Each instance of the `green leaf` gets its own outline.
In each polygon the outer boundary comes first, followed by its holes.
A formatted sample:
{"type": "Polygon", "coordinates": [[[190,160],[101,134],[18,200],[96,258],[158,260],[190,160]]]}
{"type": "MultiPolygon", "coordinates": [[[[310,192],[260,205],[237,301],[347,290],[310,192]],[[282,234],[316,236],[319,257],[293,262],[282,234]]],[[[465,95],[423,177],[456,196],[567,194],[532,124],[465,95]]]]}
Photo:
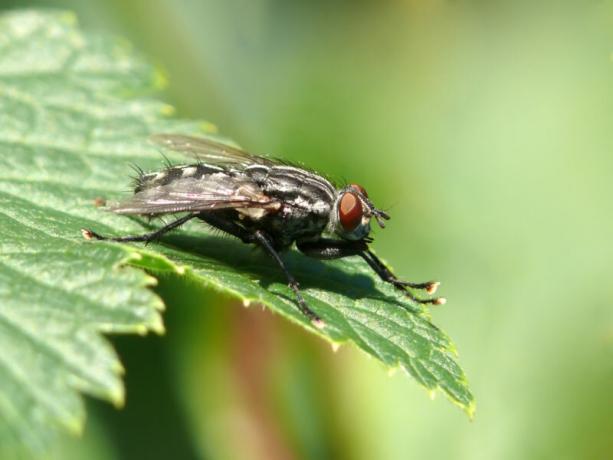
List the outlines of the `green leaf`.
{"type": "Polygon", "coordinates": [[[96,200],[120,198],[129,185],[130,163],[152,170],[161,168],[161,154],[146,140],[154,132],[208,133],[215,129],[205,122],[170,119],[171,107],[152,98],[163,79],[122,41],[80,33],[71,14],[27,11],[4,14],[0,19],[0,348],[0,455],[14,446],[42,449],[54,426],[79,432],[85,416],[79,391],[121,404],[124,396],[120,361],[100,332],[131,333],[162,332],[161,301],[148,289],[156,280],[138,268],[154,273],[170,269],[245,301],[261,304],[335,343],[351,341],[389,367],[401,367],[429,390],[441,389],[450,399],[472,415],[474,403],[448,337],[431,323],[426,309],[413,304],[376,278],[360,259],[321,263],[292,252],[286,255],[290,267],[300,281],[307,301],[329,325],[322,332],[313,328],[297,310],[293,296],[276,267],[265,256],[234,240],[211,235],[202,225],[192,224],[148,247],[82,240],[79,229],[86,226],[107,234],[140,233],[151,227],[146,223],[104,211],[95,205],[96,200]]]}

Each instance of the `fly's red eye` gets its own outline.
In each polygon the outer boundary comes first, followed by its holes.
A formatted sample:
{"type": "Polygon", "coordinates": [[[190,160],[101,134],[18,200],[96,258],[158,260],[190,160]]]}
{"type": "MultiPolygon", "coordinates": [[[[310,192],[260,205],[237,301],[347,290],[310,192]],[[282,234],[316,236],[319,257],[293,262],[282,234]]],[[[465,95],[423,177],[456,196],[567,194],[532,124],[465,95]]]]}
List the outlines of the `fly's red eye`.
{"type": "Polygon", "coordinates": [[[349,232],[353,231],[361,222],[363,215],[363,208],[360,200],[353,192],[345,192],[342,197],[339,204],[339,214],[340,222],[344,229],[349,232]]]}
{"type": "Polygon", "coordinates": [[[368,198],[368,195],[366,191],[361,185],[357,184],[350,184],[351,187],[355,190],[363,195],[364,195],[364,197],[368,198]]]}

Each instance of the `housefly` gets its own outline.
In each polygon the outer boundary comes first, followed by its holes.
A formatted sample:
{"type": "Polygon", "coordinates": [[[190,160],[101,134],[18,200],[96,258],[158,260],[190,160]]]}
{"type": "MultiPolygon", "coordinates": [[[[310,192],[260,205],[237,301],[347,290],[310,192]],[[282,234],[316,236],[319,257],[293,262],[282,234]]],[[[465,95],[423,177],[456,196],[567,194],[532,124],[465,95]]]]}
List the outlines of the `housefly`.
{"type": "Polygon", "coordinates": [[[243,242],[257,245],[270,255],[283,272],[290,288],[294,291],[298,308],[318,328],[324,327],[324,323],[316,313],[310,309],[300,292],[298,283],[283,261],[281,253],[295,244],[300,251],[308,256],[320,259],[334,259],[352,256],[362,257],[379,277],[403,292],[406,296],[419,303],[442,304],[446,300],[442,298],[418,298],[412,293],[412,289],[423,290],[432,295],[440,283],[434,281],[415,283],[399,280],[369,248],[370,223],[373,218],[382,229],[390,217],[387,213],[375,207],[364,188],[354,183],[338,188],[331,181],[309,170],[263,156],[251,154],[239,149],[207,139],[175,134],[159,134],[152,137],[154,142],[164,148],[191,156],[196,160],[193,164],[170,166],[160,172],[146,173],[140,171],[135,181],[134,195],[108,208],[115,213],[153,217],[181,213],[181,217],[152,232],[138,236],[106,237],[87,229],[81,230],[85,238],[123,242],[149,242],[193,219],[199,219],[214,228],[238,238],[243,242]]]}

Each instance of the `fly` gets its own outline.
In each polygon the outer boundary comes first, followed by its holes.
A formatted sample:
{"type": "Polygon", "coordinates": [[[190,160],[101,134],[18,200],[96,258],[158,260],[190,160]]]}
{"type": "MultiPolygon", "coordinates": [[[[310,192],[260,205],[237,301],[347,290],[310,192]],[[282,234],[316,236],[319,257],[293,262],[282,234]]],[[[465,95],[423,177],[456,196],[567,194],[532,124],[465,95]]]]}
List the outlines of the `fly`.
{"type": "Polygon", "coordinates": [[[381,279],[397,288],[414,301],[424,304],[444,304],[445,298],[417,298],[411,289],[424,290],[432,296],[440,283],[433,281],[417,283],[399,280],[369,248],[370,222],[373,218],[382,229],[390,217],[387,213],[375,207],[364,188],[356,183],[339,188],[322,176],[305,169],[263,156],[249,154],[242,150],[207,139],[175,134],[159,134],[152,137],[153,142],[167,149],[192,156],[197,163],[180,166],[170,166],[160,172],[146,173],[139,170],[133,196],[109,207],[111,211],[120,214],[154,217],[168,214],[185,213],[181,217],[154,231],[143,235],[116,237],[106,237],[87,229],[82,230],[84,238],[122,242],[150,242],[193,219],[197,219],[248,244],[256,244],[269,254],[282,271],[295,295],[298,307],[314,326],[321,328],[325,326],[321,318],[308,306],[299,289],[299,284],[282,260],[281,253],[295,244],[302,253],[318,259],[334,259],[352,256],[360,256],[381,279]]]}

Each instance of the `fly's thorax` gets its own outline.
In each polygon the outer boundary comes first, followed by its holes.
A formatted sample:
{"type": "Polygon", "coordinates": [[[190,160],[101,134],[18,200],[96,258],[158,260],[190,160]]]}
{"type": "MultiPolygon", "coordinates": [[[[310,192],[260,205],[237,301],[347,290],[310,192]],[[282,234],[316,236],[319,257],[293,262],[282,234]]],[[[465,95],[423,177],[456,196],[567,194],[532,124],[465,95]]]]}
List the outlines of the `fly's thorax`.
{"type": "Polygon", "coordinates": [[[296,167],[288,165],[263,165],[259,164],[246,167],[243,172],[258,184],[263,194],[278,202],[280,206],[278,210],[266,214],[256,221],[257,216],[244,216],[243,219],[250,218],[254,225],[265,230],[272,236],[279,246],[289,246],[294,240],[317,237],[326,229],[331,209],[337,193],[331,183],[324,178],[312,172],[296,167]]]}
{"type": "Polygon", "coordinates": [[[308,214],[315,216],[325,216],[326,220],[336,196],[336,191],[330,182],[318,175],[294,166],[284,165],[267,166],[263,165],[255,165],[246,168],[244,172],[250,176],[261,188],[263,193],[272,198],[279,200],[283,205],[283,212],[288,219],[292,218],[295,213],[297,217],[308,214]]]}

